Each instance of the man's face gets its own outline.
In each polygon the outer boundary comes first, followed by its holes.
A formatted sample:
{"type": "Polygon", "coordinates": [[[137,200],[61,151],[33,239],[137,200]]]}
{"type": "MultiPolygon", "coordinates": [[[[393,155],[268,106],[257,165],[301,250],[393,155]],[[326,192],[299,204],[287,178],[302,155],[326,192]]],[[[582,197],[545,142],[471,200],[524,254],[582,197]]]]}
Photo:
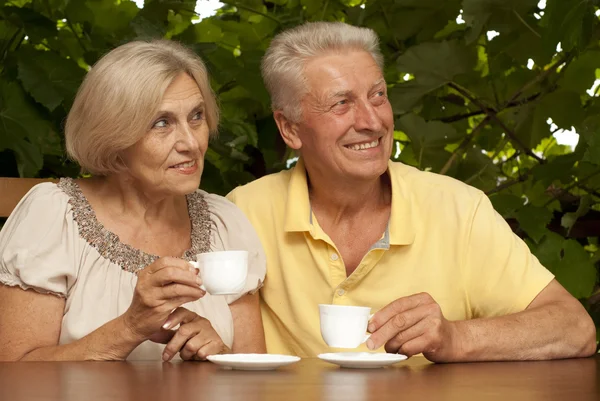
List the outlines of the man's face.
{"type": "Polygon", "coordinates": [[[321,56],[309,61],[304,69],[308,93],[301,101],[302,113],[302,120],[294,126],[298,141],[295,147],[299,149],[309,172],[331,180],[347,180],[351,181],[376,179],[386,171],[393,144],[393,113],[387,97],[387,89],[381,70],[369,53],[362,51],[351,51],[343,53],[321,56]]]}

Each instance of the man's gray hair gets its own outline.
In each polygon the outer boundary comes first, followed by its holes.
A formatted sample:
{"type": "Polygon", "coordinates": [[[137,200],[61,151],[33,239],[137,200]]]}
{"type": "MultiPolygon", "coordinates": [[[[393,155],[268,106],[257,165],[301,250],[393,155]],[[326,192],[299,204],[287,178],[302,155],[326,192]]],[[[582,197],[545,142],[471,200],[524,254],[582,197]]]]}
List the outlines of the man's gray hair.
{"type": "Polygon", "coordinates": [[[306,93],[306,80],[304,73],[305,64],[312,58],[326,54],[338,53],[350,50],[360,50],[370,53],[377,64],[383,71],[383,57],[379,48],[379,40],[375,32],[368,28],[357,27],[340,22],[309,22],[280,33],[273,39],[262,61],[261,69],[264,82],[270,94],[273,111],[281,110],[287,118],[294,122],[300,121],[301,115],[300,101],[306,93]]]}

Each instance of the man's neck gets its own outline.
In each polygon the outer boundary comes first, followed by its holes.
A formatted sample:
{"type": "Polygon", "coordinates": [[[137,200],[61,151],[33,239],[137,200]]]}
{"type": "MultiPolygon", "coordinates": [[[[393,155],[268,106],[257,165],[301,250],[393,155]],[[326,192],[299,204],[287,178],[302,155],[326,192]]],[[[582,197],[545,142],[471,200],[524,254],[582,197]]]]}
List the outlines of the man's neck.
{"type": "Polygon", "coordinates": [[[385,173],[379,177],[372,180],[341,180],[327,179],[317,174],[311,174],[307,168],[307,177],[311,207],[317,216],[326,216],[330,223],[335,224],[345,220],[352,219],[365,214],[369,214],[375,210],[388,207],[391,203],[391,186],[388,175],[385,173]]]}

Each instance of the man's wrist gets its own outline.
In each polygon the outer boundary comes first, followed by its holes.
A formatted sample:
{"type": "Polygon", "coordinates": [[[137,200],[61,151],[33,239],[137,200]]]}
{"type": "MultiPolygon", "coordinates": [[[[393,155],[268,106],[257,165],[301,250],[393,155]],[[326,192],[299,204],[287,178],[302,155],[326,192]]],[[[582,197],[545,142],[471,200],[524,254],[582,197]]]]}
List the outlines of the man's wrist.
{"type": "Polygon", "coordinates": [[[469,325],[469,321],[465,320],[461,320],[459,321],[453,321],[449,322],[450,330],[450,341],[452,350],[449,362],[462,362],[471,360],[474,350],[475,340],[472,335],[469,325]]]}

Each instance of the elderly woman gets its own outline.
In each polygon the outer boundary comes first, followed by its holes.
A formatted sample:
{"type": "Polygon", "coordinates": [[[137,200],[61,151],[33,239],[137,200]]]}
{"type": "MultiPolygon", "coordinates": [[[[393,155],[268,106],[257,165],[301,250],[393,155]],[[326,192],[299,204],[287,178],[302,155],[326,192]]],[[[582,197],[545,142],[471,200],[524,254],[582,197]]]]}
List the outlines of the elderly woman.
{"type": "Polygon", "coordinates": [[[34,187],[20,202],[0,234],[0,360],[78,360],[169,359],[204,360],[208,355],[226,352],[265,352],[264,337],[256,292],[265,276],[265,258],[257,235],[243,214],[226,199],[198,190],[210,134],[217,130],[218,111],[205,66],[195,54],[175,43],[164,41],[127,43],[108,53],[87,74],[68,116],[65,133],[68,153],[93,178],[77,180],[62,178],[58,184],[46,183],[34,187]],[[244,290],[236,295],[212,296],[203,291],[197,270],[189,263],[199,253],[229,249],[249,251],[248,278],[244,290]]]}

